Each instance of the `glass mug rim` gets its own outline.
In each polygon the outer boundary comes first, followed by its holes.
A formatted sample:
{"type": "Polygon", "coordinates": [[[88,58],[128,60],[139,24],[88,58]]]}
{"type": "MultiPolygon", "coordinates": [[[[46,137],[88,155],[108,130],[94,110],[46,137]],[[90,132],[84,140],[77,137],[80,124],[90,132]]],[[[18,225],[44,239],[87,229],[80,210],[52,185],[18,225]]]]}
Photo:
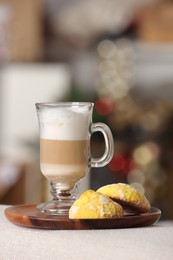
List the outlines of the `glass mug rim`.
{"type": "Polygon", "coordinates": [[[86,107],[92,108],[94,107],[94,103],[92,102],[43,102],[41,103],[35,103],[36,108],[40,108],[45,107],[43,108],[48,107],[48,108],[61,107],[72,107],[74,106],[79,107],[83,107],[88,106],[86,107]]]}

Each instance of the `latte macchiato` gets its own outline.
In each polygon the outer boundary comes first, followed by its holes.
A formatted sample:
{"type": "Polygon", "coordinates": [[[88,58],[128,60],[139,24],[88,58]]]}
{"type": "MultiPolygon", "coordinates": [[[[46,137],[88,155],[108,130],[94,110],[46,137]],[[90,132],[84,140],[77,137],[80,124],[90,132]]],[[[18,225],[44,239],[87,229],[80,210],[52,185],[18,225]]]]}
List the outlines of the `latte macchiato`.
{"type": "Polygon", "coordinates": [[[44,114],[40,115],[41,118],[40,123],[40,156],[41,170],[44,176],[48,178],[51,181],[56,182],[63,185],[64,189],[68,189],[72,187],[76,181],[81,179],[83,177],[88,173],[89,143],[88,128],[88,122],[90,115],[88,110],[84,111],[84,107],[81,111],[81,113],[75,113],[75,107],[73,112],[65,108],[63,109],[56,109],[56,108],[50,112],[45,110],[44,114]]]}
{"type": "Polygon", "coordinates": [[[100,122],[92,123],[92,116],[94,104],[86,102],[66,102],[62,103],[37,103],[36,106],[39,124],[40,142],[40,167],[43,174],[50,182],[50,192],[53,198],[53,199],[39,205],[36,207],[43,213],[53,215],[68,216],[69,212],[69,209],[75,200],[78,192],[78,181],[86,175],[91,167],[103,167],[109,163],[114,153],[113,148],[113,138],[109,127],[100,122]],[[90,153],[90,145],[91,135],[97,131],[101,132],[103,135],[105,143],[105,150],[102,156],[98,158],[93,158],[90,153]]]}

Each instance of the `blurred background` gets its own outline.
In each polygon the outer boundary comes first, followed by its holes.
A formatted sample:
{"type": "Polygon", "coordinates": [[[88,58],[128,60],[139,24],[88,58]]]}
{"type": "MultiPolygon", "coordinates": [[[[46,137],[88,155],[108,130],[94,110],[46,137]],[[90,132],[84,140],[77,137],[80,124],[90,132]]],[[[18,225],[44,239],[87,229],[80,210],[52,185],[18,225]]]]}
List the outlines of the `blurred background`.
{"type": "MultiPolygon", "coordinates": [[[[143,190],[153,206],[162,209],[162,219],[173,219],[173,72],[173,1],[159,0],[48,0],[0,0],[0,204],[39,203],[48,199],[49,195],[49,188],[47,182],[40,172],[39,165],[39,144],[38,125],[35,107],[35,102],[82,101],[90,101],[95,103],[93,122],[101,121],[108,124],[112,131],[115,143],[115,154],[108,166],[91,170],[90,174],[81,182],[80,192],[89,188],[96,189],[105,184],[117,182],[127,182],[143,190]]],[[[92,138],[92,156],[100,156],[104,148],[102,136],[94,134],[92,138]]]]}

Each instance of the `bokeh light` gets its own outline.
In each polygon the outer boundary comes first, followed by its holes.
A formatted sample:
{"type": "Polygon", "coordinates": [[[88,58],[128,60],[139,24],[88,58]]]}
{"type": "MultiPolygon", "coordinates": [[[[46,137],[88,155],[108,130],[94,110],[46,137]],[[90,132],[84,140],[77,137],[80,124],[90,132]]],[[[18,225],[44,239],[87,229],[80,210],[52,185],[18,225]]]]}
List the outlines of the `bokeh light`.
{"type": "Polygon", "coordinates": [[[111,113],[113,109],[113,105],[112,101],[109,98],[105,97],[101,97],[103,98],[99,98],[95,103],[95,109],[97,113],[103,116],[105,116],[111,113]]]}
{"type": "Polygon", "coordinates": [[[131,170],[128,175],[127,179],[130,184],[134,182],[141,183],[139,184],[144,184],[145,180],[145,176],[143,171],[140,169],[136,168],[136,169],[131,170]]]}
{"type": "Polygon", "coordinates": [[[113,171],[120,171],[124,170],[125,165],[125,161],[124,157],[120,154],[115,154],[112,159],[108,166],[109,166],[109,168],[113,171]]]}
{"type": "Polygon", "coordinates": [[[154,160],[159,156],[159,149],[158,145],[153,142],[147,142],[138,147],[134,150],[133,155],[134,161],[138,164],[143,166],[148,164],[152,162],[154,160]]]}
{"type": "Polygon", "coordinates": [[[98,46],[98,52],[101,58],[108,59],[113,57],[116,53],[116,47],[114,43],[112,41],[108,40],[105,40],[101,42],[100,43],[98,46]]]}

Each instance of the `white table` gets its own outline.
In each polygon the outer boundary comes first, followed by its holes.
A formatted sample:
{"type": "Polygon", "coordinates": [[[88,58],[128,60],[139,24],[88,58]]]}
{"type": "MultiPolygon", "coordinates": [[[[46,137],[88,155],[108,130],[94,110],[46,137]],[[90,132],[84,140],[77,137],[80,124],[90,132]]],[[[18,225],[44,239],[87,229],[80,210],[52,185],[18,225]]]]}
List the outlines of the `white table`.
{"type": "Polygon", "coordinates": [[[161,221],[153,226],[141,228],[120,229],[108,230],[68,231],[30,229],[13,225],[4,217],[4,210],[7,206],[0,205],[0,260],[36,260],[34,259],[42,260],[47,259],[70,260],[112,260],[116,259],[121,260],[171,260],[173,259],[173,221],[161,221]]]}

